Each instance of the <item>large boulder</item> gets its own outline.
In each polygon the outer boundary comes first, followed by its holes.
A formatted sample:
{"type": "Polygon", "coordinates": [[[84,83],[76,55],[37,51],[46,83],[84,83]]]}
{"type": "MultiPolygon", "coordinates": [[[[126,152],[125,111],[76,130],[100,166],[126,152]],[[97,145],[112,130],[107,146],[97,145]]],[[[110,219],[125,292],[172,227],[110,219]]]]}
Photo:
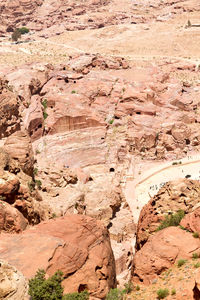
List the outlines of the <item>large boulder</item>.
{"type": "Polygon", "coordinates": [[[30,176],[33,176],[33,170],[34,160],[31,141],[26,131],[18,131],[8,137],[4,145],[4,148],[11,158],[19,162],[20,167],[23,171],[25,173],[30,176]]]}
{"type": "Polygon", "coordinates": [[[184,227],[186,229],[192,232],[196,232],[200,233],[200,207],[193,209],[195,210],[185,216],[181,221],[180,225],[184,227]]]}
{"type": "Polygon", "coordinates": [[[133,263],[132,274],[134,280],[143,282],[145,284],[149,284],[160,274],[165,270],[169,268],[180,259],[187,259],[192,258],[192,254],[195,252],[199,253],[200,247],[200,243],[199,239],[195,239],[192,234],[185,231],[177,227],[168,227],[156,233],[150,237],[146,243],[135,255],[133,263]]]}
{"type": "Polygon", "coordinates": [[[22,273],[17,270],[16,268],[5,261],[4,260],[0,260],[0,299],[5,300],[27,300],[28,298],[28,285],[26,280],[22,274],[22,273]]]}
{"type": "Polygon", "coordinates": [[[28,222],[20,212],[15,208],[10,205],[4,201],[1,201],[0,199],[0,233],[1,231],[12,232],[19,232],[23,230],[27,227],[28,223],[28,222]]]}
{"type": "Polygon", "coordinates": [[[28,278],[33,277],[39,268],[44,268],[48,275],[54,274],[56,270],[61,270],[64,274],[64,279],[63,284],[65,293],[88,289],[91,295],[101,299],[105,297],[110,288],[116,287],[115,263],[113,254],[107,229],[98,221],[89,217],[76,215],[71,215],[41,223],[19,235],[1,235],[1,241],[0,258],[5,259],[16,267],[28,278]]]}

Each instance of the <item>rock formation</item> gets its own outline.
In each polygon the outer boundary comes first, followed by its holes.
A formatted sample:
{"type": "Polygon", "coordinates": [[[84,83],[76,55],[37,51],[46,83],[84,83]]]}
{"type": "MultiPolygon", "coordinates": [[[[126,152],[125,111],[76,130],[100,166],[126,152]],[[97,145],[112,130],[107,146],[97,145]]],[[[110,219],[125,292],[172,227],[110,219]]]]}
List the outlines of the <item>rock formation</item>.
{"type": "Polygon", "coordinates": [[[28,287],[26,279],[24,277],[21,272],[20,272],[14,267],[9,264],[5,261],[1,259],[0,262],[0,299],[11,300],[19,300],[19,299],[23,300],[27,300],[28,298],[28,287]]]}
{"type": "Polygon", "coordinates": [[[98,221],[89,217],[71,215],[45,222],[39,224],[19,235],[1,235],[1,243],[0,256],[16,267],[28,278],[33,277],[38,269],[44,268],[48,275],[53,275],[56,270],[60,270],[64,273],[64,278],[63,284],[65,293],[69,292],[80,291],[87,288],[91,295],[98,298],[104,298],[110,288],[114,288],[116,285],[115,263],[113,254],[107,229],[98,221]],[[34,264],[30,264],[30,261],[34,261],[34,264]]]}

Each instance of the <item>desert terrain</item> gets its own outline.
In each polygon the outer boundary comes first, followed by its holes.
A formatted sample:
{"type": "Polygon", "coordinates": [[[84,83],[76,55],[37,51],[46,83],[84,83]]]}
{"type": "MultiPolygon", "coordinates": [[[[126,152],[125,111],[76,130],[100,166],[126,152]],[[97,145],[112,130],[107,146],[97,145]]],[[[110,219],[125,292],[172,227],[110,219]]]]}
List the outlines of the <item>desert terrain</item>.
{"type": "Polygon", "coordinates": [[[125,299],[200,299],[199,269],[200,265],[200,212],[199,208],[200,186],[200,66],[200,4],[193,0],[141,0],[67,0],[2,0],[0,6],[0,194],[0,300],[47,300],[42,298],[36,298],[30,293],[29,280],[34,277],[38,269],[44,269],[47,280],[59,270],[63,273],[62,285],[64,296],[88,291],[90,299],[120,300],[125,299]],[[12,34],[21,28],[26,28],[27,32],[15,39],[12,34]],[[126,294],[120,294],[126,286],[126,294]],[[167,219],[169,224],[162,228],[167,219]],[[164,296],[159,296],[159,289],[164,296]]]}

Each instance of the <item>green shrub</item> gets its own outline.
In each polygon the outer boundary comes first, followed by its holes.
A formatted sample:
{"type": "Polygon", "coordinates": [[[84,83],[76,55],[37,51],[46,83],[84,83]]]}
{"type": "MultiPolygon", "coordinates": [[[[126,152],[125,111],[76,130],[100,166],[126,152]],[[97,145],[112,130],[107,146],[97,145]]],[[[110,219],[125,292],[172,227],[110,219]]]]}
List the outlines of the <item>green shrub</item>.
{"type": "Polygon", "coordinates": [[[173,288],[171,291],[171,295],[175,295],[176,294],[176,290],[173,288]]]}
{"type": "Polygon", "coordinates": [[[192,256],[193,259],[198,259],[199,258],[199,254],[197,253],[193,253],[192,256]]]}
{"type": "Polygon", "coordinates": [[[28,187],[30,192],[34,192],[33,191],[35,188],[35,183],[32,179],[29,183],[28,181],[28,187]]]}
{"type": "Polygon", "coordinates": [[[166,298],[169,294],[169,290],[167,289],[159,289],[157,292],[158,299],[162,299],[166,298]]]}
{"type": "Polygon", "coordinates": [[[140,290],[140,286],[138,285],[136,285],[136,291],[139,291],[140,290]]]}
{"type": "Polygon", "coordinates": [[[35,180],[35,183],[38,189],[41,189],[42,184],[41,180],[35,180]]]}
{"type": "Polygon", "coordinates": [[[194,238],[199,238],[199,233],[198,232],[194,232],[193,235],[194,238]]]}
{"type": "Polygon", "coordinates": [[[125,283],[124,288],[124,292],[127,294],[131,293],[133,290],[133,284],[130,280],[128,283],[125,283]]]}
{"type": "Polygon", "coordinates": [[[108,123],[112,125],[114,121],[114,119],[111,119],[111,121],[110,119],[108,123]]]}
{"type": "Polygon", "coordinates": [[[71,94],[76,94],[76,92],[77,91],[73,90],[72,89],[71,94]]]}
{"type": "Polygon", "coordinates": [[[198,262],[195,264],[194,265],[195,268],[199,268],[200,266],[200,262],[198,262]]]}
{"type": "Polygon", "coordinates": [[[26,27],[22,27],[18,29],[19,31],[22,35],[28,33],[29,31],[30,30],[26,27]]]}
{"type": "Polygon", "coordinates": [[[63,289],[61,285],[61,283],[63,279],[62,274],[63,276],[62,272],[58,271],[52,276],[47,279],[45,279],[45,271],[43,270],[38,270],[38,271],[35,276],[35,277],[29,280],[29,292],[28,292],[31,297],[32,300],[57,300],[62,299],[63,293],[63,289]]]}
{"type": "Polygon", "coordinates": [[[165,216],[165,218],[161,223],[157,229],[157,231],[158,231],[171,226],[178,226],[183,217],[184,217],[185,213],[183,210],[180,210],[176,213],[174,213],[170,215],[165,216]]]}
{"type": "Polygon", "coordinates": [[[47,110],[47,99],[44,99],[42,102],[42,104],[45,110],[46,108],[47,110]]]}
{"type": "MultiPolygon", "coordinates": [[[[33,173],[35,175],[39,174],[38,173],[38,168],[34,168],[33,173]]],[[[37,151],[37,150],[36,149],[36,151],[37,151]]]]}
{"type": "Polygon", "coordinates": [[[49,115],[45,112],[43,112],[44,121],[48,116],[49,115]]]}
{"type": "Polygon", "coordinates": [[[71,293],[67,294],[63,296],[62,300],[87,300],[89,299],[89,295],[88,291],[85,290],[85,291],[78,293],[79,292],[71,293]]]}
{"type": "Polygon", "coordinates": [[[186,263],[187,261],[188,260],[181,259],[177,261],[179,262],[177,263],[178,267],[180,267],[186,263]]]}
{"type": "Polygon", "coordinates": [[[44,120],[48,117],[48,115],[46,111],[47,107],[47,99],[44,99],[42,102],[42,104],[44,108],[43,114],[44,120]]]}
{"type": "Polygon", "coordinates": [[[15,30],[12,34],[11,39],[12,37],[12,41],[18,41],[18,40],[21,36],[21,31],[20,33],[19,29],[15,29],[15,30]]]}
{"type": "Polygon", "coordinates": [[[106,297],[106,300],[123,300],[123,297],[126,292],[125,290],[121,290],[116,288],[114,289],[110,289],[110,290],[106,297]]]}

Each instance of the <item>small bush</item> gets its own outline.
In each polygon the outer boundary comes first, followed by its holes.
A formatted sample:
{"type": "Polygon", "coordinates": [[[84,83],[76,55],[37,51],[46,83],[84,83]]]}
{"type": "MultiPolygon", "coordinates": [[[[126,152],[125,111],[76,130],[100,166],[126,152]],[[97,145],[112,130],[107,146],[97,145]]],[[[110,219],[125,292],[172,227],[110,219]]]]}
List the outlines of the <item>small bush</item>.
{"type": "Polygon", "coordinates": [[[176,290],[173,288],[171,291],[171,295],[175,295],[176,294],[176,290]]]}
{"type": "Polygon", "coordinates": [[[38,189],[41,189],[42,183],[40,180],[35,180],[35,183],[38,189]]]}
{"type": "Polygon", "coordinates": [[[38,270],[38,271],[35,276],[35,277],[29,280],[29,292],[28,292],[31,297],[32,300],[58,300],[62,299],[63,291],[63,287],[62,289],[61,283],[63,279],[62,274],[63,276],[62,272],[58,271],[52,276],[47,279],[45,279],[45,271],[43,270],[38,270]]]}
{"type": "Polygon", "coordinates": [[[22,35],[28,33],[29,31],[30,30],[26,27],[22,27],[18,29],[19,31],[22,35]]]}
{"type": "Polygon", "coordinates": [[[30,192],[34,192],[33,191],[35,188],[35,182],[34,181],[30,181],[29,183],[28,181],[28,187],[30,192]]]}
{"type": "Polygon", "coordinates": [[[123,297],[126,292],[125,290],[121,290],[116,288],[115,289],[111,289],[107,295],[106,298],[106,300],[123,300],[123,297]]]}
{"type": "Polygon", "coordinates": [[[193,259],[198,259],[199,258],[199,254],[197,253],[193,253],[192,256],[193,259]]]}
{"type": "Polygon", "coordinates": [[[112,125],[114,121],[114,119],[111,119],[111,121],[110,119],[108,123],[112,125]]]}
{"type": "Polygon", "coordinates": [[[195,268],[199,268],[200,266],[200,262],[198,262],[195,264],[194,265],[195,268]]]}
{"type": "Polygon", "coordinates": [[[85,290],[85,291],[78,293],[79,292],[71,293],[67,294],[63,296],[62,300],[87,300],[89,299],[89,295],[88,291],[85,290]]]}
{"type": "Polygon", "coordinates": [[[38,173],[38,168],[34,168],[33,173],[35,175],[39,174],[38,173]]]}
{"type": "Polygon", "coordinates": [[[179,262],[177,263],[178,267],[180,267],[186,263],[187,261],[188,260],[181,259],[177,261],[179,262]]]}
{"type": "Polygon", "coordinates": [[[166,298],[169,294],[169,290],[167,289],[159,289],[157,292],[158,299],[162,299],[166,298]]]}
{"type": "Polygon", "coordinates": [[[136,285],[136,291],[139,291],[140,290],[140,286],[138,285],[136,285]]]}
{"type": "Polygon", "coordinates": [[[184,217],[185,213],[183,210],[180,210],[176,213],[171,214],[173,215],[167,215],[163,221],[161,223],[157,229],[157,231],[158,231],[171,226],[178,226],[183,217],[184,217]]]}
{"type": "Polygon", "coordinates": [[[76,92],[77,91],[73,90],[72,89],[71,94],[76,94],[76,92]]]}
{"type": "Polygon", "coordinates": [[[45,110],[46,108],[47,110],[47,99],[44,99],[42,102],[42,104],[45,110]]]}
{"type": "Polygon", "coordinates": [[[133,290],[133,284],[130,280],[128,283],[125,283],[124,288],[125,286],[124,291],[127,295],[128,294],[132,292],[133,290]]]}
{"type": "Polygon", "coordinates": [[[199,233],[198,232],[194,232],[193,235],[194,238],[199,238],[199,233]]]}
{"type": "Polygon", "coordinates": [[[44,121],[48,116],[49,115],[45,112],[43,112],[44,121]]]}
{"type": "Polygon", "coordinates": [[[21,36],[21,31],[20,33],[19,29],[15,29],[15,31],[13,32],[11,37],[13,41],[18,41],[18,40],[21,36]]]}

